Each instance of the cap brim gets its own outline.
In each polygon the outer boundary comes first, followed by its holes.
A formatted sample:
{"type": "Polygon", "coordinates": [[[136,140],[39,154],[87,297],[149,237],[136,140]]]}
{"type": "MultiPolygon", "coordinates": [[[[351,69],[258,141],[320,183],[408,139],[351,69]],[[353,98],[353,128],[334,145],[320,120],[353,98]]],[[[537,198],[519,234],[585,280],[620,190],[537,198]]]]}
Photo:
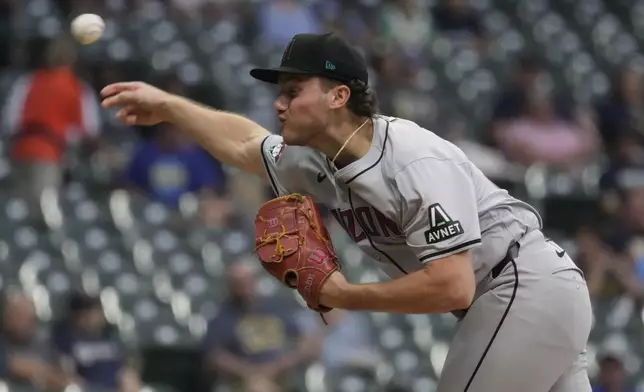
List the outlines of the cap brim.
{"type": "Polygon", "coordinates": [[[261,81],[273,84],[277,84],[279,80],[279,76],[283,74],[311,75],[313,75],[313,73],[289,67],[279,67],[277,68],[255,68],[250,71],[250,75],[254,78],[261,81]]]}

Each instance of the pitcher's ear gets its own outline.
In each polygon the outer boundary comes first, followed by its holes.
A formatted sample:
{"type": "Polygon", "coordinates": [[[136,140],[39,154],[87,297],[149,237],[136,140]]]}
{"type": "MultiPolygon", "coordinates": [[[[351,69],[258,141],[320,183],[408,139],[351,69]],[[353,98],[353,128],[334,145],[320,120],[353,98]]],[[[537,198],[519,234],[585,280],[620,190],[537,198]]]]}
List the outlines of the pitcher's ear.
{"type": "Polygon", "coordinates": [[[342,107],[347,106],[351,95],[351,91],[348,86],[344,85],[337,85],[329,90],[330,97],[331,103],[331,109],[337,109],[342,107]]]}

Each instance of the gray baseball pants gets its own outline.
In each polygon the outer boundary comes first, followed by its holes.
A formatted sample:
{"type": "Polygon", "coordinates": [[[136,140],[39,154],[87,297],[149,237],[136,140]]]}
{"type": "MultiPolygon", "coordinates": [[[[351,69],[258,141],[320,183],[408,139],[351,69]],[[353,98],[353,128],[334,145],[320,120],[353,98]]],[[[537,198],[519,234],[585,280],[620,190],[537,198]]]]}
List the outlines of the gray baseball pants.
{"type": "Polygon", "coordinates": [[[437,392],[591,392],[587,371],[586,346],[591,327],[592,311],[588,290],[582,274],[571,259],[555,244],[545,239],[541,231],[535,230],[526,234],[519,242],[519,248],[498,274],[492,273],[477,288],[477,297],[465,315],[459,322],[438,385],[437,392]]]}

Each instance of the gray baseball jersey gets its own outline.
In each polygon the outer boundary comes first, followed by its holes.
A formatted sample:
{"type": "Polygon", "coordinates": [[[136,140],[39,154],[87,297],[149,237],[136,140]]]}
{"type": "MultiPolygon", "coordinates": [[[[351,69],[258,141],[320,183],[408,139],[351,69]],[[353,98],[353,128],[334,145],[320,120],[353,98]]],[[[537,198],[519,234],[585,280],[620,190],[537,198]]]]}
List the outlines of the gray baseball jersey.
{"type": "Polygon", "coordinates": [[[394,278],[422,269],[425,263],[470,249],[477,285],[476,299],[467,311],[454,313],[461,318],[438,384],[437,392],[493,392],[504,391],[545,392],[591,392],[586,369],[585,345],[590,331],[591,313],[588,291],[581,273],[564,251],[543,237],[540,216],[531,206],[514,198],[487,179],[456,146],[412,122],[397,118],[379,116],[374,118],[374,133],[371,148],[364,157],[338,170],[332,169],[325,156],[310,148],[284,145],[281,136],[273,135],[264,138],[261,152],[270,183],[277,195],[297,193],[308,195],[326,206],[360,248],[377,262],[382,270],[394,278]],[[518,243],[518,253],[508,257],[512,243],[518,243]]]}
{"type": "Polygon", "coordinates": [[[310,195],[319,202],[327,206],[349,235],[365,253],[375,259],[389,276],[396,277],[422,268],[424,263],[469,249],[473,249],[473,264],[477,282],[481,281],[507,253],[509,245],[530,229],[540,227],[540,216],[531,206],[510,196],[506,191],[498,188],[475,167],[458,147],[410,121],[388,117],[377,117],[374,121],[374,135],[371,149],[364,157],[337,171],[331,169],[324,155],[310,148],[283,146],[281,136],[269,136],[263,143],[264,158],[271,184],[277,194],[299,193],[310,195]]]}

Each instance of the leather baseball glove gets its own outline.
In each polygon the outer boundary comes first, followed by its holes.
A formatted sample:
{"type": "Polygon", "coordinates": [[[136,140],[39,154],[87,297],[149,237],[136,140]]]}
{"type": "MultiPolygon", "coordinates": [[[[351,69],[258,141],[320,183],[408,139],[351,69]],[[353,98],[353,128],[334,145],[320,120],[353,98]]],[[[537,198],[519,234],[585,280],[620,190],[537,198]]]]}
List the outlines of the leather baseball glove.
{"type": "Polygon", "coordinates": [[[334,249],[315,204],[310,197],[297,194],[291,194],[268,201],[261,206],[255,220],[255,250],[265,270],[288,287],[297,290],[311,309],[321,313],[332,310],[319,304],[320,291],[327,278],[335,271],[339,269],[334,249]]]}

